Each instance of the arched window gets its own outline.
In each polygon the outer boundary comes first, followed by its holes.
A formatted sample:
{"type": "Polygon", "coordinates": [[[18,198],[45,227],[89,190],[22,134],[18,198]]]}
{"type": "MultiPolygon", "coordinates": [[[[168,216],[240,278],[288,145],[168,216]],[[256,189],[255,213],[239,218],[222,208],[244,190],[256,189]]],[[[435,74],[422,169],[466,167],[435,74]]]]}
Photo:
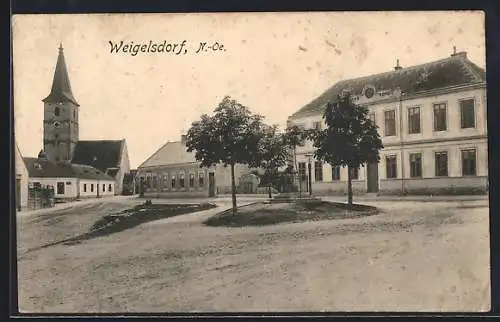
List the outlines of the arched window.
{"type": "Polygon", "coordinates": [[[60,114],[60,108],[57,106],[56,105],[54,112],[55,116],[59,116],[60,114]]]}

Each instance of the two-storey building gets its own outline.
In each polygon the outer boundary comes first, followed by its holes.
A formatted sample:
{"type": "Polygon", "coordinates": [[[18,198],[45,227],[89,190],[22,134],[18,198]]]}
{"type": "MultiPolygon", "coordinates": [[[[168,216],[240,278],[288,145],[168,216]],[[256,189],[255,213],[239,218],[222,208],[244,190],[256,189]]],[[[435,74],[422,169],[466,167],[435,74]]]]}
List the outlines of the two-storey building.
{"type": "MultiPolygon", "coordinates": [[[[454,52],[449,58],[405,68],[398,65],[393,70],[385,73],[340,81],[288,118],[288,122],[306,128],[320,128],[326,126],[322,117],[327,102],[332,101],[343,91],[349,91],[353,96],[355,103],[369,108],[371,118],[378,127],[384,146],[380,153],[381,158],[379,164],[369,164],[354,171],[353,190],[360,192],[403,193],[462,193],[485,192],[488,188],[486,84],[485,71],[470,61],[465,52],[454,52]]],[[[313,145],[309,142],[297,151],[298,171],[307,177],[307,166],[311,166],[312,192],[317,193],[346,193],[347,168],[333,167],[313,159],[313,145]]],[[[309,186],[304,181],[302,185],[304,191],[309,186]]]]}

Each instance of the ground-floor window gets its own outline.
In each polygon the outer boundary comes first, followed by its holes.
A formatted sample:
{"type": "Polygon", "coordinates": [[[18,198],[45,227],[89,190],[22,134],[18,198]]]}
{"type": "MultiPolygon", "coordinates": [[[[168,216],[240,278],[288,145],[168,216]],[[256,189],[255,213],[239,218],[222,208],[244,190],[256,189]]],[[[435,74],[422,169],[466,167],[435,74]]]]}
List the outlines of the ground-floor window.
{"type": "Polygon", "coordinates": [[[87,192],[87,184],[83,184],[83,192],[87,192]]]}
{"type": "Polygon", "coordinates": [[[340,180],[340,166],[332,166],[332,181],[336,181],[340,180]]]}
{"type": "Polygon", "coordinates": [[[112,184],[109,184],[108,187],[108,192],[111,192],[112,190],[112,184]]]}
{"type": "Polygon", "coordinates": [[[468,150],[463,150],[461,151],[462,163],[462,175],[465,176],[475,176],[477,172],[476,165],[476,150],[474,149],[466,149],[468,150]]]}
{"type": "Polygon", "coordinates": [[[410,156],[410,177],[414,178],[421,177],[422,177],[422,165],[421,154],[419,153],[411,153],[410,156]]]}
{"type": "Polygon", "coordinates": [[[195,181],[195,177],[194,173],[190,173],[189,178],[189,186],[190,188],[194,188],[195,181]]]}
{"type": "Polygon", "coordinates": [[[359,167],[353,167],[352,170],[352,175],[351,179],[357,180],[358,178],[359,180],[359,167]]]}
{"type": "Polygon", "coordinates": [[[391,156],[386,156],[386,178],[388,179],[392,179],[397,178],[397,159],[396,155],[389,155],[391,156]]]}
{"type": "Polygon", "coordinates": [[[171,188],[174,189],[176,188],[176,176],[174,175],[172,175],[171,180],[171,188]]]}
{"type": "Polygon", "coordinates": [[[185,186],[185,178],[184,173],[181,173],[179,176],[179,186],[180,188],[184,188],[185,186]]]}
{"type": "Polygon", "coordinates": [[[152,186],[155,190],[156,189],[158,184],[157,180],[157,176],[153,176],[152,179],[152,186]]]}
{"type": "Polygon", "coordinates": [[[204,187],[204,176],[205,178],[204,172],[200,172],[199,175],[199,187],[202,188],[204,187]]]}
{"type": "Polygon", "coordinates": [[[315,180],[316,182],[320,182],[323,181],[323,164],[320,162],[315,162],[314,166],[315,168],[315,180]]]}
{"type": "Polygon", "coordinates": [[[447,152],[436,152],[435,155],[435,176],[437,177],[448,176],[448,156],[447,152]]]}
{"type": "Polygon", "coordinates": [[[299,174],[301,179],[304,180],[306,179],[306,163],[304,162],[300,162],[298,165],[299,174]]]}
{"type": "Polygon", "coordinates": [[[57,182],[57,194],[60,195],[64,195],[65,193],[65,186],[64,182],[57,182]]]}
{"type": "Polygon", "coordinates": [[[102,187],[102,191],[105,192],[106,191],[105,186],[105,184],[103,184],[102,187]]]}
{"type": "Polygon", "coordinates": [[[95,191],[94,190],[94,184],[91,184],[90,187],[91,192],[95,191]]]}

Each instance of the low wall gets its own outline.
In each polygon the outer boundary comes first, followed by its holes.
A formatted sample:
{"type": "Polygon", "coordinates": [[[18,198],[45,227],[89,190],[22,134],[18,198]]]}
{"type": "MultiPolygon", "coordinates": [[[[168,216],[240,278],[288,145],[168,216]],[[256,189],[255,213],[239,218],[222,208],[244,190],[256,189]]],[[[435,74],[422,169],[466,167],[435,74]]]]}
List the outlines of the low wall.
{"type": "Polygon", "coordinates": [[[444,195],[463,194],[484,194],[488,192],[488,177],[449,177],[446,178],[405,179],[403,183],[401,179],[390,179],[380,180],[380,188],[379,195],[387,195],[402,194],[404,184],[404,190],[406,194],[411,194],[415,195],[422,194],[444,195]]]}

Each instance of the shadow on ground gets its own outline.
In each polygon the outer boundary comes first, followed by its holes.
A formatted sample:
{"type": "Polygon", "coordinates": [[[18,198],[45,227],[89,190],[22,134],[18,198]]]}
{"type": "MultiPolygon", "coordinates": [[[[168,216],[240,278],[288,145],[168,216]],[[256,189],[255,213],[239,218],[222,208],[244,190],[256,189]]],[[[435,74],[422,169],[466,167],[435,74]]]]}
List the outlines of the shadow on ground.
{"type": "Polygon", "coordinates": [[[309,221],[329,220],[355,218],[374,215],[379,213],[379,210],[375,207],[357,204],[353,204],[351,210],[348,210],[348,205],[344,203],[339,203],[313,200],[315,201],[278,203],[260,202],[238,208],[238,214],[234,216],[231,209],[220,213],[204,221],[204,225],[216,227],[221,226],[232,227],[255,226],[273,225],[281,223],[293,223],[309,221]]]}
{"type": "Polygon", "coordinates": [[[74,237],[46,244],[39,247],[33,248],[27,251],[32,251],[60,244],[69,245],[78,244],[85,240],[104,236],[126,230],[147,222],[200,211],[211,209],[218,206],[209,203],[195,204],[153,204],[147,202],[143,204],[138,205],[120,212],[107,215],[95,222],[88,232],[74,237]]]}

